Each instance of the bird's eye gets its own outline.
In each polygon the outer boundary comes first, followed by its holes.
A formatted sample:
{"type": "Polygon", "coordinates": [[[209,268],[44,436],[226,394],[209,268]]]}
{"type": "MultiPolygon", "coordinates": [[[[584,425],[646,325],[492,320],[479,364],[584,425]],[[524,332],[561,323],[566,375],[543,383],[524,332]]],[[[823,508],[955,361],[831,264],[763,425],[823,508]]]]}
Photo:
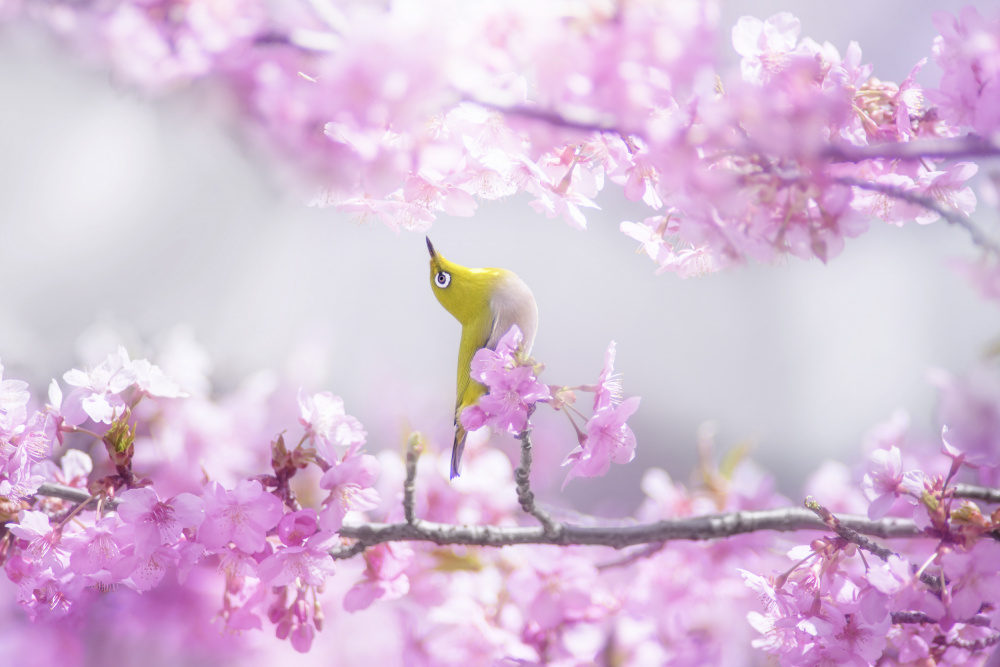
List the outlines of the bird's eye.
{"type": "Polygon", "coordinates": [[[451,279],[451,274],[445,271],[439,271],[435,277],[435,282],[437,286],[441,288],[445,288],[449,286],[451,279]]]}

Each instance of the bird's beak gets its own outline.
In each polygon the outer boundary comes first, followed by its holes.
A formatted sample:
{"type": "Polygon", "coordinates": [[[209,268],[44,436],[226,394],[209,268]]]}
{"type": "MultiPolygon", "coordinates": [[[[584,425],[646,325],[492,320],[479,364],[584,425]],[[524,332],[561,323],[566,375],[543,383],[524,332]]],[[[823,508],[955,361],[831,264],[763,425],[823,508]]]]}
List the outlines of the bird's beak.
{"type": "Polygon", "coordinates": [[[426,242],[431,258],[435,258],[436,257],[436,253],[434,248],[430,240],[429,241],[429,237],[425,237],[426,242]]]}

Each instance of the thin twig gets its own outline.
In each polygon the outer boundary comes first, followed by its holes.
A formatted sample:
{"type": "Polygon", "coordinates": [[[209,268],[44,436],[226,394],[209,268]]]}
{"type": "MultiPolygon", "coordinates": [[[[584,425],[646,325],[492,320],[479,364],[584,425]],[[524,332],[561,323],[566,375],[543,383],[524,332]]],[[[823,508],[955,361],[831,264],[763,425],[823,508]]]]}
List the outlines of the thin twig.
{"type": "Polygon", "coordinates": [[[927,139],[905,142],[885,143],[862,146],[831,145],[824,150],[823,155],[834,162],[860,162],[871,159],[918,160],[925,158],[954,159],[992,157],[1000,157],[1000,145],[997,141],[974,135],[968,135],[960,138],[927,139]]]}
{"type": "Polygon", "coordinates": [[[834,515],[825,507],[808,497],[805,502],[805,506],[812,511],[832,530],[845,540],[856,545],[860,548],[873,554],[883,561],[887,561],[890,556],[897,555],[893,551],[862,535],[857,531],[843,524],[839,518],[834,515]]]}
{"type": "MultiPolygon", "coordinates": [[[[899,558],[899,554],[861,534],[861,532],[852,527],[847,525],[843,519],[836,516],[825,507],[808,497],[805,502],[806,507],[813,512],[832,530],[841,538],[878,557],[883,561],[887,561],[889,557],[895,555],[899,558]]],[[[920,581],[934,591],[941,591],[943,584],[941,579],[922,571],[918,574],[920,581]]]]}
{"type": "Polygon", "coordinates": [[[557,536],[562,530],[562,525],[553,519],[550,514],[536,505],[534,493],[530,490],[530,472],[532,461],[532,445],[530,437],[530,429],[526,428],[519,435],[521,446],[520,466],[515,470],[514,476],[516,483],[518,501],[524,511],[537,519],[542,525],[546,536],[557,536]]]}
{"type": "MultiPolygon", "coordinates": [[[[925,612],[917,611],[895,611],[891,613],[891,619],[893,624],[937,624],[939,620],[932,617],[925,612]]],[[[978,614],[967,619],[956,621],[963,624],[980,627],[991,627],[991,619],[987,616],[982,614],[978,614]]]]}
{"type": "Polygon", "coordinates": [[[878,193],[917,205],[937,213],[950,223],[964,228],[970,235],[975,244],[995,254],[1000,257],[1000,245],[991,239],[966,216],[953,208],[946,206],[932,197],[915,192],[906,190],[898,186],[850,177],[841,177],[834,180],[839,183],[878,193]]]}
{"type": "Polygon", "coordinates": [[[627,566],[644,559],[651,557],[660,551],[666,546],[666,542],[659,542],[650,544],[627,555],[619,559],[598,564],[596,569],[603,570],[627,566]]]}
{"type": "Polygon", "coordinates": [[[408,524],[413,525],[417,523],[415,507],[415,482],[418,459],[424,448],[422,436],[415,432],[409,437],[406,454],[406,476],[403,489],[403,507],[405,519],[408,524]]]}
{"type": "Polygon", "coordinates": [[[329,552],[331,556],[334,560],[342,560],[349,559],[363,552],[371,546],[361,541],[358,541],[348,546],[344,546],[334,549],[329,552]]]}
{"type": "Polygon", "coordinates": [[[955,639],[947,642],[946,645],[963,649],[974,653],[995,645],[1000,644],[1000,633],[995,633],[990,636],[985,638],[974,640],[969,640],[955,639]]]}
{"type": "MultiPolygon", "coordinates": [[[[85,509],[90,509],[92,504],[95,510],[100,498],[93,497],[87,490],[51,483],[42,483],[34,495],[40,496],[51,497],[78,503],[87,503],[85,509]]],[[[106,498],[104,502],[104,506],[110,509],[114,509],[122,502],[117,498],[106,498]]]]}
{"type": "MultiPolygon", "coordinates": [[[[496,111],[511,117],[519,117],[542,122],[552,126],[585,132],[600,133],[604,132],[625,133],[612,122],[594,122],[580,121],[569,118],[557,112],[524,105],[506,105],[494,103],[466,96],[463,101],[475,104],[484,108],[496,111]]],[[[637,134],[630,131],[629,134],[637,134]]]]}

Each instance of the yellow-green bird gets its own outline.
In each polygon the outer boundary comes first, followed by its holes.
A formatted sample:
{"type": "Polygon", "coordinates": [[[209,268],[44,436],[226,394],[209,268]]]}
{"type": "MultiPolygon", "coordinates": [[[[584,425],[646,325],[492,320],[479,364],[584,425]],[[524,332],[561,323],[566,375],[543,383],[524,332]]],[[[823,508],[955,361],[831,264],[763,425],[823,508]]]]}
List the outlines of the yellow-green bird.
{"type": "Polygon", "coordinates": [[[516,323],[523,335],[521,351],[525,356],[530,354],[537,327],[537,307],[532,293],[525,283],[513,272],[497,268],[468,268],[449,261],[436,252],[428,237],[427,244],[430,255],[430,276],[432,288],[436,298],[462,325],[457,374],[457,395],[455,415],[456,430],[451,459],[451,478],[458,476],[467,433],[460,423],[460,415],[464,409],[477,403],[488,389],[470,378],[470,367],[474,354],[481,348],[495,349],[501,337],[516,323]]]}

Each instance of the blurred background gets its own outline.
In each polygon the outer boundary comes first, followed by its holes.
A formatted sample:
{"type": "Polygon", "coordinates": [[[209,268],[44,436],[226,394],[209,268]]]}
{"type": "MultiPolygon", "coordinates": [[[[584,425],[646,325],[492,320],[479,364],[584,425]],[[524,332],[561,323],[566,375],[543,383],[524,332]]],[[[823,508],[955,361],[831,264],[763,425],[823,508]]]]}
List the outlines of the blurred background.
{"type": "MultiPolygon", "coordinates": [[[[216,391],[225,392],[262,368],[299,378],[309,389],[338,393],[370,432],[370,448],[397,447],[407,428],[422,429],[449,448],[459,326],[430,294],[424,236],[356,225],[332,210],[310,208],[283,190],[277,168],[243,144],[234,128],[207,112],[198,90],[152,100],[116,86],[109,74],[79,64],[51,38],[25,25],[0,26],[0,353],[6,378],[27,379],[40,399],[50,379],[82,364],[96,364],[121,341],[140,357],[166,335],[190,336],[208,350],[216,391]]],[[[442,255],[468,266],[501,266],[515,271],[533,288],[541,314],[534,355],[548,367],[541,378],[552,385],[595,382],[609,341],[616,340],[626,395],[642,395],[642,405],[631,421],[639,442],[636,460],[599,480],[576,480],[563,497],[585,510],[628,513],[640,496],[638,482],[644,469],[660,465],[683,482],[696,464],[696,430],[707,419],[717,423],[719,448],[749,442],[755,459],[777,475],[779,490],[798,500],[803,479],[825,458],[857,463],[864,432],[902,406],[911,413],[915,428],[933,431],[934,392],[925,377],[931,367],[961,372],[976,362],[1000,331],[1000,312],[975,294],[946,264],[950,259],[977,255],[966,233],[943,224],[897,228],[878,223],[828,265],[791,259],[776,266],[757,265],[688,281],[653,273],[654,266],[617,227],[622,219],[640,220],[648,214],[609,186],[583,233],[533,212],[522,197],[482,205],[474,219],[438,219],[429,234],[442,255]]],[[[723,26],[748,13],[763,19],[780,10],[793,11],[803,22],[802,34],[843,49],[855,39],[880,79],[898,81],[932,48],[934,9],[958,10],[960,4],[939,0],[847,0],[836,3],[746,2],[724,2],[723,26]]],[[[558,423],[538,437],[556,462],[576,445],[570,426],[558,423]]],[[[995,230],[996,211],[982,205],[976,223],[995,230]]],[[[920,81],[935,86],[940,72],[929,62],[920,81]]],[[[737,59],[726,41],[721,46],[733,65],[737,59]]]]}

